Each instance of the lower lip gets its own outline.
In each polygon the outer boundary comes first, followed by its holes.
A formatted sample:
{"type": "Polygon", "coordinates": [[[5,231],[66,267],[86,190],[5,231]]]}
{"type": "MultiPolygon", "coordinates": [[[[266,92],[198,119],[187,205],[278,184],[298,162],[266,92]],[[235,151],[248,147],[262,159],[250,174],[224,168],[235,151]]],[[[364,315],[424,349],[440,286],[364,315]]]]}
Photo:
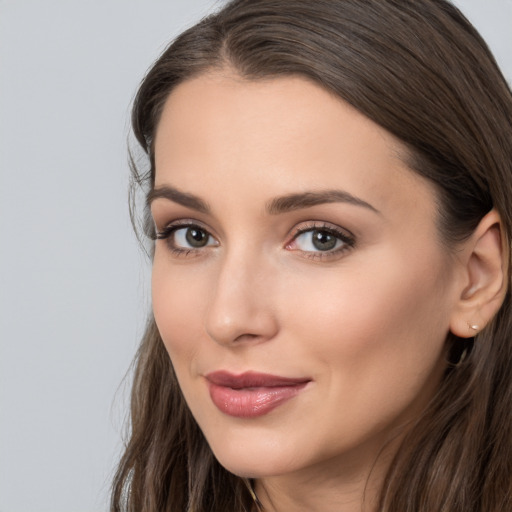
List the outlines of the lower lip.
{"type": "Polygon", "coordinates": [[[253,418],[265,415],[277,407],[294,397],[304,389],[308,382],[292,385],[273,387],[263,387],[235,389],[218,385],[209,382],[209,388],[210,396],[215,406],[222,412],[230,416],[242,418],[253,418]]]}

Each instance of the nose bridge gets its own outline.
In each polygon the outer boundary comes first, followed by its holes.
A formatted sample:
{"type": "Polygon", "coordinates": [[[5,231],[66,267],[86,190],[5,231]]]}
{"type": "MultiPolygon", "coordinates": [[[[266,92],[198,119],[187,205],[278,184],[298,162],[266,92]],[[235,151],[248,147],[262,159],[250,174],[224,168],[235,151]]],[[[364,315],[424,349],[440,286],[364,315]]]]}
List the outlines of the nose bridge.
{"type": "Polygon", "coordinates": [[[271,268],[262,255],[248,247],[241,247],[232,250],[226,251],[219,263],[217,278],[211,291],[211,297],[206,319],[206,330],[211,338],[219,344],[228,344],[245,340],[262,341],[269,339],[276,333],[277,323],[271,304],[271,268]]]}

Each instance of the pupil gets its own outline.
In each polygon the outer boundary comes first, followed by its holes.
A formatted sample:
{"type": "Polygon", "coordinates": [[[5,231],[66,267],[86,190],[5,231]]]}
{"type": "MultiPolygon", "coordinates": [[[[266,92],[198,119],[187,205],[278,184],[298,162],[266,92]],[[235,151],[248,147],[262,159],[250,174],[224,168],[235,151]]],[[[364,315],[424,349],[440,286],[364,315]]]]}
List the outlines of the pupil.
{"type": "Polygon", "coordinates": [[[323,251],[332,250],[335,246],[337,241],[336,237],[326,231],[316,230],[313,233],[313,244],[316,249],[323,251]]]}
{"type": "Polygon", "coordinates": [[[206,245],[208,238],[205,232],[201,230],[193,228],[188,228],[186,234],[186,239],[189,244],[194,247],[202,247],[206,245]]]}

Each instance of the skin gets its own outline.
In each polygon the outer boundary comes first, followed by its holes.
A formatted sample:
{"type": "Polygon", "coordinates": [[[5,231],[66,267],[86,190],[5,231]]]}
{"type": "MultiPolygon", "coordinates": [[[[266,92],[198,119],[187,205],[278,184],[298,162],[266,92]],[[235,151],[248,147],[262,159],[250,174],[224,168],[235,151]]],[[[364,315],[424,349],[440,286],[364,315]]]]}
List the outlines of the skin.
{"type": "Polygon", "coordinates": [[[156,190],[167,186],[198,198],[210,207],[207,213],[164,197],[155,197],[150,207],[158,233],[177,222],[197,225],[211,236],[206,247],[188,248],[184,228],[156,242],[152,281],[154,316],[188,404],[220,464],[238,475],[255,478],[257,495],[268,511],[354,511],[373,510],[375,495],[401,435],[433,396],[445,366],[445,341],[463,288],[468,286],[462,264],[441,244],[436,225],[436,196],[432,185],[408,169],[402,158],[406,151],[395,138],[347,104],[299,76],[249,82],[227,71],[202,75],[178,86],[168,98],[158,127],[155,144],[156,190]],[[243,419],[225,415],[212,403],[204,375],[218,369],[238,374],[250,370],[288,377],[307,377],[312,381],[296,396],[262,417],[243,419]],[[266,211],[268,204],[278,196],[340,189],[370,206],[340,200],[278,213],[266,211]],[[320,251],[311,243],[311,228],[336,229],[351,237],[352,243],[338,242],[335,251],[320,251]],[[297,237],[298,229],[310,230],[297,237]]]}

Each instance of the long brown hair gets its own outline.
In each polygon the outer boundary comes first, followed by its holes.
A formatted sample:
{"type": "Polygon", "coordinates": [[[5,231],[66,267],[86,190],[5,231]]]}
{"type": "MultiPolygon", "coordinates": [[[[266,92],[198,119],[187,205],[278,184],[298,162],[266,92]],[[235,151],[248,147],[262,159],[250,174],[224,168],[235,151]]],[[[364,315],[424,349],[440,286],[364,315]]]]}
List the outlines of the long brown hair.
{"type": "MultiPolygon", "coordinates": [[[[134,165],[134,186],[150,190],[154,182],[153,141],[164,102],[177,84],[212,69],[229,66],[247,79],[295,75],[303,75],[341,98],[396,136],[409,148],[409,167],[435,184],[439,199],[439,232],[448,250],[470,235],[484,215],[493,207],[501,214],[507,245],[512,238],[512,93],[484,41],[459,11],[445,0],[234,0],[178,37],[154,64],[142,82],[134,103],[132,122],[135,137],[149,159],[149,171],[138,171],[134,165]]],[[[433,401],[404,440],[388,472],[380,498],[379,512],[501,512],[512,509],[512,321],[510,283],[503,305],[493,320],[477,337],[472,351],[455,369],[448,361],[445,376],[433,401]]],[[[131,433],[114,481],[111,510],[137,512],[191,511],[198,512],[239,512],[251,510],[252,500],[246,481],[229,473],[216,461],[186,405],[154,321],[151,317],[136,359],[131,408],[131,433]]],[[[464,342],[452,336],[447,341],[456,353],[464,342]]],[[[145,231],[149,239],[154,237],[153,227],[146,216],[145,231]]]]}

